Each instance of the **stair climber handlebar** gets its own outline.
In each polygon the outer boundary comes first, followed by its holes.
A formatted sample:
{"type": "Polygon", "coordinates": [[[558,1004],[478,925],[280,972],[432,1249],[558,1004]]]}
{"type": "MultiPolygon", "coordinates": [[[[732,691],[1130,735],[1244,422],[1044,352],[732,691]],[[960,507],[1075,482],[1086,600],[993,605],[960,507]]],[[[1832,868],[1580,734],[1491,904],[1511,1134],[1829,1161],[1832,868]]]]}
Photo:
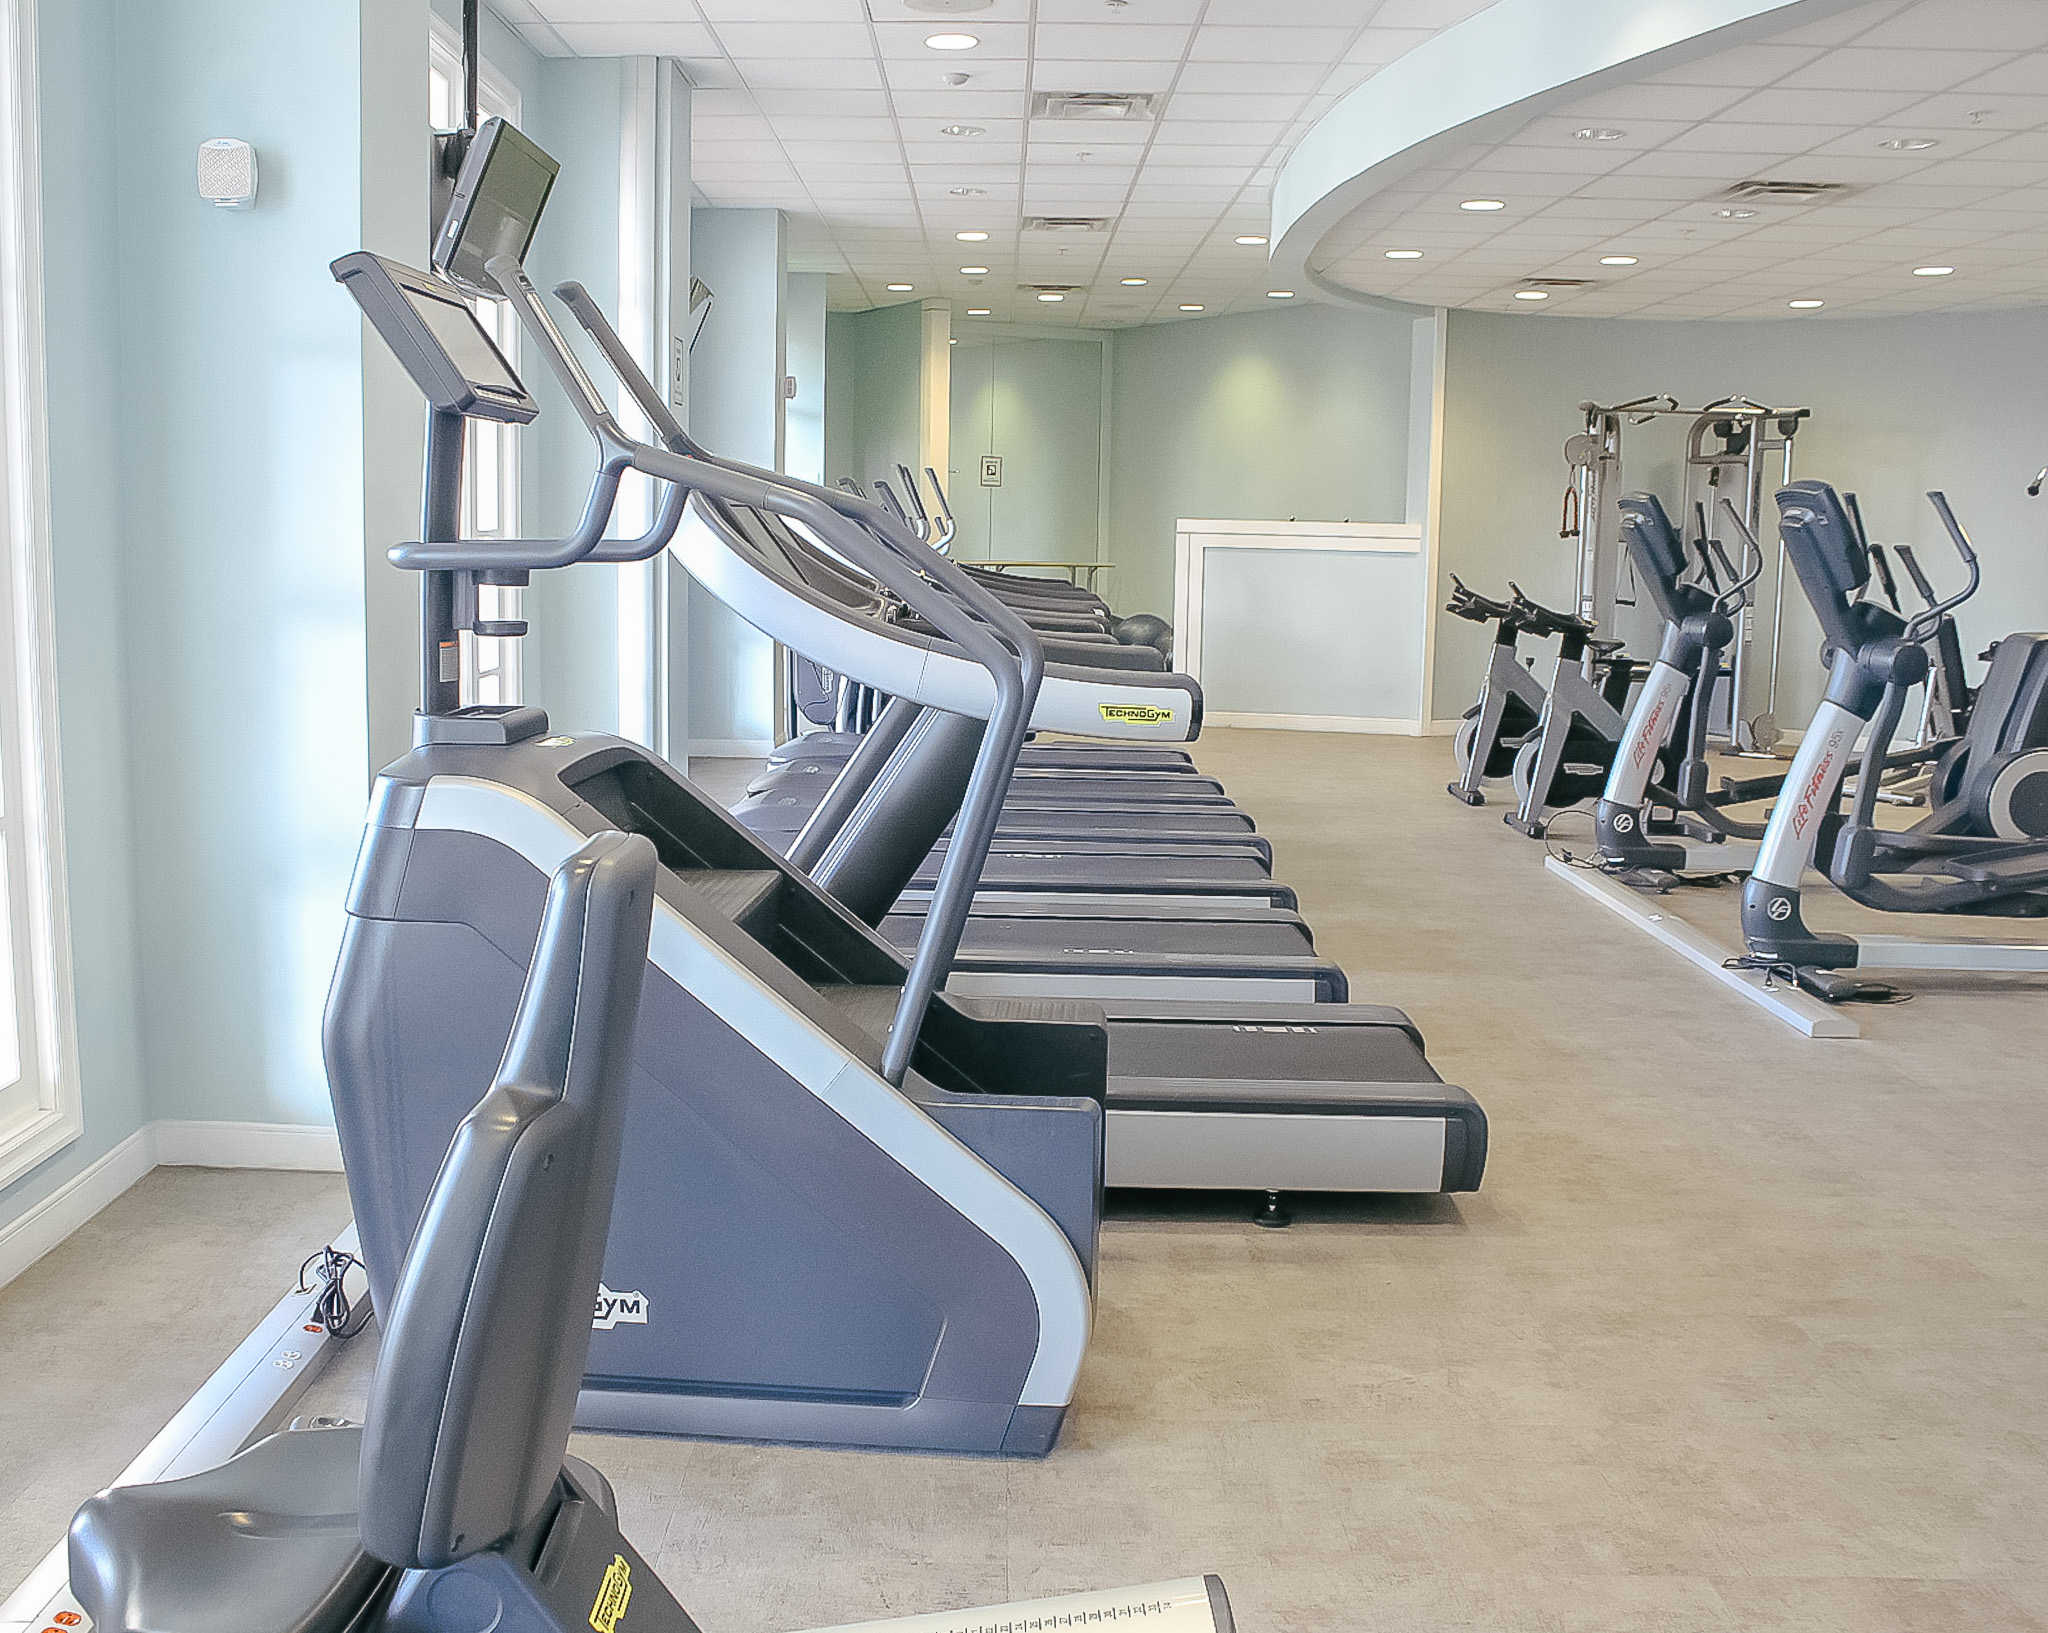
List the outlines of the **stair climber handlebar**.
{"type": "MultiPolygon", "coordinates": [[[[583,286],[569,281],[555,290],[664,442],[660,448],[627,439],[607,414],[584,413],[607,459],[612,455],[606,422],[634,468],[684,494],[692,492],[800,521],[828,546],[891,592],[991,675],[994,704],[928,910],[926,927],[912,958],[881,1060],[883,1078],[900,1085],[913,1057],[926,1012],[951,971],[1042,681],[1045,659],[1038,638],[1021,617],[871,500],[714,457],[693,442],[583,286]]],[[[547,353],[561,352],[572,370],[575,362],[536,299],[529,302],[541,322],[528,321],[547,353]]]]}

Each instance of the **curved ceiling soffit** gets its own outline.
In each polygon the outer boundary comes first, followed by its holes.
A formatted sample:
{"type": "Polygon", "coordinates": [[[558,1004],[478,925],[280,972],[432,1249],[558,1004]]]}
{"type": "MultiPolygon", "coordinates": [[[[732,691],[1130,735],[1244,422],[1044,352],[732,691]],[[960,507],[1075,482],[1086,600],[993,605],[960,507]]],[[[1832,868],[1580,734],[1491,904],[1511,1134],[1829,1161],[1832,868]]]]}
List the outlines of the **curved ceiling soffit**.
{"type": "Polygon", "coordinates": [[[1347,94],[1312,126],[1282,165],[1273,190],[1271,265],[1282,282],[1342,304],[1419,313],[1428,309],[1355,290],[1325,277],[1310,265],[1326,235],[1352,212],[1391,182],[1467,146],[1500,141],[1549,108],[1852,8],[1865,0],[1496,0],[1495,4],[1430,39],[1347,94]]]}

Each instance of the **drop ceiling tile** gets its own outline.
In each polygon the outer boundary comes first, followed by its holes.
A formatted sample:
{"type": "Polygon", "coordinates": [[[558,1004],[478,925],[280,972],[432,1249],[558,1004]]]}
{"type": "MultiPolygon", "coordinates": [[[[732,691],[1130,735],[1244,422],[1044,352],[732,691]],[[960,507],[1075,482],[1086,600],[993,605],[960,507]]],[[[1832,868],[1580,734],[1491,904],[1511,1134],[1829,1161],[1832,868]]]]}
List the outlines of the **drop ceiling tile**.
{"type": "Polygon", "coordinates": [[[994,58],[981,61],[970,71],[965,69],[949,70],[942,64],[893,58],[884,60],[882,70],[888,84],[894,89],[906,91],[931,91],[951,88],[945,76],[949,72],[970,72],[969,83],[956,89],[966,91],[1022,91],[1027,87],[1029,64],[1022,59],[994,58]]]}
{"type": "Polygon", "coordinates": [[[1155,143],[1162,148],[1186,145],[1249,145],[1265,149],[1278,141],[1286,127],[1282,121],[1252,119],[1229,121],[1174,117],[1170,116],[1158,121],[1155,143]]]}
{"type": "Polygon", "coordinates": [[[1314,92],[1328,71],[1323,65],[1264,62],[1240,63],[1205,61],[1187,63],[1178,82],[1182,92],[1195,94],[1240,92],[1261,93],[1291,99],[1288,110],[1291,115],[1300,105],[1301,100],[1314,92]]]}
{"type": "Polygon", "coordinates": [[[735,58],[809,58],[868,59],[873,52],[866,26],[854,23],[730,22],[716,25],[716,35],[728,54],[735,58]]]}
{"type": "Polygon", "coordinates": [[[1196,32],[1187,52],[1190,60],[1235,63],[1266,62],[1313,64],[1325,71],[1350,45],[1353,31],[1344,27],[1280,26],[1278,19],[1270,19],[1256,26],[1217,26],[1208,22],[1196,32]]]}
{"type": "Polygon", "coordinates": [[[1170,87],[1179,68],[1178,60],[1121,60],[1110,64],[1084,59],[1066,60],[1040,56],[1033,61],[1030,84],[1035,91],[1062,91],[1163,92],[1170,87]]]}
{"type": "MultiPolygon", "coordinates": [[[[861,0],[698,0],[697,8],[714,25],[730,22],[835,22],[860,25],[867,21],[861,0]]],[[[637,0],[651,6],[666,6],[670,15],[689,9],[677,0],[637,0]]],[[[581,0],[582,4],[618,4],[618,0],[581,0]]],[[[552,11],[565,0],[541,0],[552,11]]]]}
{"type": "Polygon", "coordinates": [[[696,58],[716,57],[720,53],[711,29],[697,22],[634,22],[562,23],[555,30],[572,51],[585,56],[608,56],[641,54],[696,58]]]}
{"type": "Polygon", "coordinates": [[[1356,65],[1383,66],[1396,60],[1423,44],[1433,35],[1434,30],[1427,27],[1399,26],[1379,26],[1377,19],[1373,25],[1365,28],[1344,55],[1345,63],[1356,65]]]}
{"type": "Polygon", "coordinates": [[[1816,48],[1754,43],[1706,56],[1655,75],[1643,83],[1654,85],[1684,85],[1752,88],[1767,85],[1815,61],[1822,53],[1816,48]]]}
{"type": "Polygon", "coordinates": [[[2048,46],[2048,10],[2035,0],[1922,0],[1891,19],[1878,24],[1857,39],[1857,46],[1894,46],[1921,49],[1981,49],[2007,52],[2037,50],[2048,46]]]}
{"type": "Polygon", "coordinates": [[[1030,26],[1022,21],[990,22],[975,14],[952,17],[936,14],[918,22],[877,22],[873,31],[883,57],[927,64],[938,72],[955,71],[973,72],[977,64],[992,59],[1022,59],[1030,55],[1030,26]],[[937,33],[972,33],[981,43],[974,49],[962,51],[936,51],[924,44],[925,40],[937,33]]]}
{"type": "Polygon", "coordinates": [[[979,123],[1026,118],[1029,106],[1028,95],[1023,89],[944,89],[931,91],[900,89],[872,94],[882,97],[885,105],[893,105],[897,117],[904,123],[979,123]]]}
{"type": "Polygon", "coordinates": [[[1033,144],[1071,151],[1114,151],[1120,149],[1141,150],[1148,142],[1150,127],[1141,121],[1079,121],[1034,119],[1029,122],[1029,135],[1033,144]]]}
{"type": "Polygon", "coordinates": [[[1167,105],[1166,119],[1209,123],[1239,121],[1286,121],[1292,117],[1299,103],[1299,97],[1266,93],[1197,93],[1184,89],[1174,93],[1167,105]]]}
{"type": "Polygon", "coordinates": [[[1779,83],[1792,88],[1892,90],[1938,92],[1957,86],[2004,63],[2008,52],[1915,48],[1870,49],[1851,47],[1826,52],[1811,63],[1785,76],[1779,83]]]}
{"type": "Polygon", "coordinates": [[[1797,123],[1860,125],[1886,119],[1917,100],[1911,93],[1875,90],[1800,90],[1767,88],[1739,101],[1723,112],[1722,118],[1766,124],[1797,123]]]}
{"type": "Polygon", "coordinates": [[[841,117],[794,115],[780,115],[770,121],[777,135],[788,143],[811,143],[884,144],[893,152],[896,145],[896,122],[891,118],[841,117]]]}
{"type": "Polygon", "coordinates": [[[1615,87],[1579,100],[1561,113],[1559,118],[1577,123],[1608,121],[1625,122],[1636,118],[1675,121],[1708,120],[1747,94],[1748,87],[1715,87],[1684,85],[1642,84],[1615,87]]]}
{"type": "MultiPolygon", "coordinates": [[[[738,58],[734,65],[747,85],[754,88],[789,89],[824,88],[837,90],[880,87],[881,75],[872,59],[848,59],[788,57],[738,58]]],[[[690,70],[694,76],[698,65],[692,63],[690,70]]]]}

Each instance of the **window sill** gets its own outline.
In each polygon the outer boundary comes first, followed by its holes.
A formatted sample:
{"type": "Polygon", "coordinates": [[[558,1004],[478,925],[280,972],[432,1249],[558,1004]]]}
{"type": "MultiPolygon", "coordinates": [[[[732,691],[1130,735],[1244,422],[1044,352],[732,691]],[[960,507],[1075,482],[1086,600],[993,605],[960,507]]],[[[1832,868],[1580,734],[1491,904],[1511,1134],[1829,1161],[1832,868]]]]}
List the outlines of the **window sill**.
{"type": "Polygon", "coordinates": [[[78,1139],[82,1132],[82,1119],[76,1111],[60,1107],[37,1107],[0,1123],[0,1190],[13,1183],[78,1139]]]}

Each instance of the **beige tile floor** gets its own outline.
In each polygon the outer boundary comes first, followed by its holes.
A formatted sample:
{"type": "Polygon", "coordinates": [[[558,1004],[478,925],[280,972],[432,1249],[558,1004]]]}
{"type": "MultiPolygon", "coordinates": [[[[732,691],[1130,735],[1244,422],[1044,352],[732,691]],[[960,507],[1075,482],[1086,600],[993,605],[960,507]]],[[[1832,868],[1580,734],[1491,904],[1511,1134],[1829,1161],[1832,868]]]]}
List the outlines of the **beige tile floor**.
{"type": "MultiPolygon", "coordinates": [[[[1487,1104],[1495,1143],[1486,1188],[1476,1196],[1308,1209],[1290,1232],[1260,1232],[1225,1207],[1200,1217],[1126,1216],[1106,1231],[1097,1339],[1065,1439],[1050,1459],[1028,1464],[595,1437],[579,1446],[618,1482],[629,1527],[711,1633],[749,1633],[1207,1569],[1224,1572],[1248,1630],[1971,1629],[2048,1628],[2048,1013],[2039,984],[1939,991],[1870,1017],[1859,1042],[1809,1043],[1747,1008],[1541,871],[1540,848],[1445,797],[1446,743],[1217,731],[1200,756],[1258,816],[1327,951],[1351,969],[1359,997],[1410,1008],[1441,1071],[1487,1104]]],[[[331,1177],[159,1171],[0,1298],[0,1577],[19,1574],[253,1320],[346,1201],[331,1177]]],[[[340,1402],[361,1391],[361,1359],[326,1392],[340,1402]]]]}

